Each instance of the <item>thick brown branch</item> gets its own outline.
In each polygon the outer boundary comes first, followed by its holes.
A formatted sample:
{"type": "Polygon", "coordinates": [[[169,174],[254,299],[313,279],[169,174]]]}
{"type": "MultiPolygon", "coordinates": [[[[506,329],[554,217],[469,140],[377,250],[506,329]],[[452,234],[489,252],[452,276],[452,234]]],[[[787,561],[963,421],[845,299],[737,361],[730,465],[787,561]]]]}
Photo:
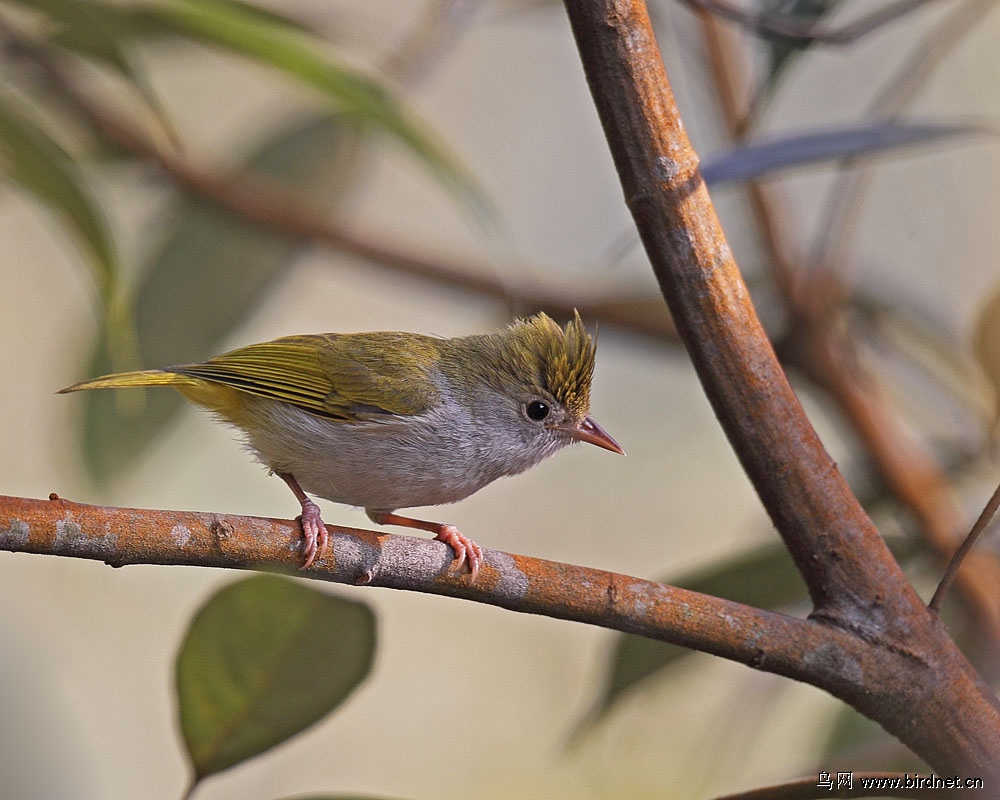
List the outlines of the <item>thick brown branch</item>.
{"type": "Polygon", "coordinates": [[[808,585],[818,614],[846,625],[868,628],[873,636],[903,635],[916,608],[924,608],[820,441],[795,396],[759,322],[700,175],[697,160],[683,129],[644,5],[633,1],[571,2],[566,2],[588,80],[616,163],[628,203],[677,328],[722,425],[808,585]]]}
{"type": "Polygon", "coordinates": [[[902,725],[911,724],[913,708],[937,714],[952,745],[949,761],[1000,781],[1000,709],[972,701],[982,689],[954,651],[915,640],[912,648],[890,646],[820,621],[804,620],[657,583],[600,570],[486,550],[486,563],[476,583],[448,572],[453,556],[445,545],[426,539],[330,526],[332,546],[325,559],[303,572],[295,571],[301,561],[299,531],[296,522],[221,514],[103,507],[76,503],[54,497],[44,500],[0,496],[0,550],[100,560],[114,566],[143,563],[276,570],[314,579],[408,590],[463,598],[516,611],[578,621],[674,643],[815,685],[869,714],[876,699],[908,710],[902,725]],[[947,674],[951,683],[943,701],[965,709],[961,719],[980,735],[970,744],[969,730],[951,725],[939,708],[938,676],[947,674]]]}
{"type": "Polygon", "coordinates": [[[590,88],[633,216],[676,325],[718,418],[809,588],[815,606],[814,617],[828,621],[884,649],[922,662],[930,671],[919,678],[927,692],[919,709],[899,694],[902,686],[882,684],[878,669],[861,679],[872,694],[849,700],[939,769],[971,768],[1000,778],[1000,707],[992,690],[979,679],[932,613],[923,606],[820,441],[790,387],[759,322],[718,221],[681,122],[644,4],[639,0],[565,0],[590,88]],[[969,712],[980,716],[975,726],[969,726],[969,712]]]}
{"type": "MultiPolygon", "coordinates": [[[[752,181],[745,190],[767,258],[768,266],[791,323],[784,338],[775,344],[783,364],[793,366],[830,395],[854,430],[889,491],[904,508],[910,510],[932,548],[946,561],[955,548],[956,534],[964,525],[963,516],[942,472],[928,452],[908,434],[893,412],[891,401],[855,354],[852,326],[843,324],[842,316],[849,290],[830,274],[827,263],[802,271],[793,263],[795,250],[779,221],[782,217],[777,186],[752,181]]],[[[702,27],[720,106],[731,135],[738,138],[747,121],[740,108],[740,98],[747,88],[737,83],[744,78],[734,55],[737,43],[715,15],[701,10],[702,27]]],[[[978,552],[959,576],[956,588],[994,650],[1000,643],[1000,598],[994,590],[998,576],[997,561],[978,552]]]]}

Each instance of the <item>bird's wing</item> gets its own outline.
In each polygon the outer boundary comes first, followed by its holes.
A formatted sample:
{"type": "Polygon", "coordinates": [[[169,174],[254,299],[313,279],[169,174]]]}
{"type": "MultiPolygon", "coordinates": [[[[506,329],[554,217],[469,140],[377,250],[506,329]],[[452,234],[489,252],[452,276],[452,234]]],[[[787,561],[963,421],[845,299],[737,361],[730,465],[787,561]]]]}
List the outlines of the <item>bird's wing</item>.
{"type": "Polygon", "coordinates": [[[328,334],[293,336],[240,348],[202,363],[171,367],[167,371],[221,384],[258,396],[278,400],[333,419],[355,421],[383,414],[406,415],[420,414],[432,408],[438,400],[438,391],[428,375],[427,365],[435,360],[436,339],[420,336],[414,349],[413,334],[384,333],[328,334]]]}

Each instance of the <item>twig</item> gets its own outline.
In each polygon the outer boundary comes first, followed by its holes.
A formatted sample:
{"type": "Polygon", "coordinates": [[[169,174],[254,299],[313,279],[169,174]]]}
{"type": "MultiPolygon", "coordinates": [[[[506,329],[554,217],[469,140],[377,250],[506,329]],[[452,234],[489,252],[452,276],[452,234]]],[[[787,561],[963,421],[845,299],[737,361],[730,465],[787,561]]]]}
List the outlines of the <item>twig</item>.
{"type": "Polygon", "coordinates": [[[956,576],[965,558],[981,535],[986,529],[1000,506],[1000,484],[996,489],[967,536],[956,550],[947,567],[941,581],[928,605],[929,609],[938,611],[945,596],[956,576]]]}

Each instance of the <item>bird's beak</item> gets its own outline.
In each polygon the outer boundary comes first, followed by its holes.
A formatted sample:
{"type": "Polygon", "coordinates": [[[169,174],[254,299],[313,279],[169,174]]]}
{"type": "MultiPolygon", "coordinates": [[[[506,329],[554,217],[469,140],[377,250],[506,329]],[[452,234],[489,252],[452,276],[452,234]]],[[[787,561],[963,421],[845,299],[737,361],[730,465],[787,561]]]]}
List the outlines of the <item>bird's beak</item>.
{"type": "Polygon", "coordinates": [[[625,456],[625,452],[617,442],[592,419],[588,415],[578,425],[552,425],[552,429],[558,430],[579,441],[586,442],[625,456]]]}

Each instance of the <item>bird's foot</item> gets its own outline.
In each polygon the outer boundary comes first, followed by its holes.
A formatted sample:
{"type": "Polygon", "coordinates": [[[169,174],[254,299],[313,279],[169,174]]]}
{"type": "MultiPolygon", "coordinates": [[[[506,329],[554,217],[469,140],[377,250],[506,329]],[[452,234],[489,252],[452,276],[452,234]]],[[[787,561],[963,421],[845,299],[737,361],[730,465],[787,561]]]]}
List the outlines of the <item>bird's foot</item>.
{"type": "Polygon", "coordinates": [[[475,582],[481,565],[484,561],[484,555],[481,547],[463,534],[453,525],[420,520],[396,514],[392,512],[376,511],[368,509],[367,513],[374,522],[381,525],[389,524],[424,530],[435,534],[435,539],[444,543],[452,548],[456,556],[449,568],[449,572],[458,572],[467,562],[470,572],[470,581],[475,582]]]}
{"type": "Polygon", "coordinates": [[[484,559],[482,548],[478,544],[461,533],[454,525],[446,524],[440,524],[435,539],[448,545],[454,550],[456,557],[449,569],[450,572],[459,572],[467,561],[471,576],[470,580],[474,583],[477,578],[480,566],[484,559]]]}
{"type": "Polygon", "coordinates": [[[311,500],[307,498],[302,501],[302,513],[299,518],[303,534],[305,559],[299,569],[304,570],[309,568],[317,558],[322,560],[328,545],[329,533],[322,519],[319,507],[311,500]]]}

